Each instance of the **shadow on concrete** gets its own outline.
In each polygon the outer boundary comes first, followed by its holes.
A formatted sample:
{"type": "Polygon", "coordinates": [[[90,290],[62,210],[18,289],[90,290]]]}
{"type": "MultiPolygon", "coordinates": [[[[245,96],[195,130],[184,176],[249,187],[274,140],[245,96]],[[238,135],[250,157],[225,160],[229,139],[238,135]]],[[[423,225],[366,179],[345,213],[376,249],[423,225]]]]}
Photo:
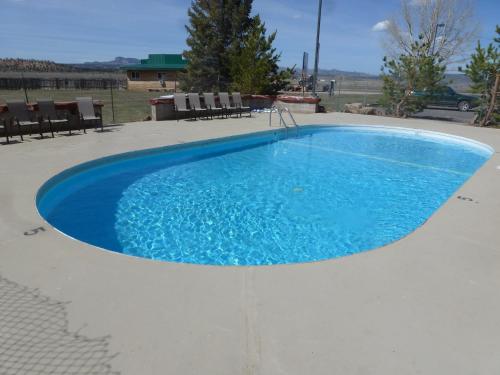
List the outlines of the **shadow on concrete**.
{"type": "Polygon", "coordinates": [[[119,374],[111,369],[110,361],[117,355],[109,355],[109,344],[110,336],[95,338],[88,338],[77,333],[68,331],[68,321],[66,309],[66,303],[53,300],[41,295],[37,290],[27,288],[0,276],[0,374],[7,374],[11,375],[20,374],[94,374],[98,375],[119,374]]]}
{"type": "Polygon", "coordinates": [[[10,145],[14,145],[19,143],[23,143],[19,140],[15,139],[9,139],[9,143],[8,144],[6,140],[0,142],[0,145],[5,145],[9,146],[10,145]]]}
{"type": "Polygon", "coordinates": [[[471,111],[467,112],[462,112],[456,109],[447,109],[435,107],[431,107],[424,110],[411,116],[412,118],[421,119],[435,120],[440,121],[455,122],[465,124],[470,124],[474,117],[475,112],[471,111]]]}
{"type": "MultiPolygon", "coordinates": [[[[440,121],[457,122],[454,118],[446,117],[434,116],[426,115],[428,116],[421,115],[419,116],[410,116],[411,118],[422,119],[433,120],[440,121]]],[[[458,121],[461,122],[463,121],[458,121]]]]}

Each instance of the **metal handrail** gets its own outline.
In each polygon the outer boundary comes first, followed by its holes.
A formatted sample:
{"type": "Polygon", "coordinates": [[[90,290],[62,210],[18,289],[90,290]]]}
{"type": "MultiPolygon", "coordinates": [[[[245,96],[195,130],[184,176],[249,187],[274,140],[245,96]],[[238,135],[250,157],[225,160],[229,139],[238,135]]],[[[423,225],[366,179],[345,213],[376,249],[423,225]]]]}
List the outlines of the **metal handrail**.
{"type": "Polygon", "coordinates": [[[285,106],[286,113],[287,111],[295,127],[298,127],[298,125],[295,120],[293,116],[291,111],[286,107],[285,106]]]}
{"type": "Polygon", "coordinates": [[[284,120],[280,110],[277,106],[273,106],[270,108],[269,121],[269,127],[272,127],[272,113],[274,112],[278,113],[280,121],[280,126],[283,124],[285,128],[289,128],[284,120]]]}
{"type": "Polygon", "coordinates": [[[283,112],[287,112],[293,124],[297,129],[298,131],[298,125],[293,116],[290,110],[286,107],[271,106],[270,110],[269,121],[269,127],[273,126],[272,125],[272,114],[275,110],[278,114],[280,119],[280,127],[282,123],[286,129],[287,128],[289,127],[284,119],[282,114],[283,112]]]}

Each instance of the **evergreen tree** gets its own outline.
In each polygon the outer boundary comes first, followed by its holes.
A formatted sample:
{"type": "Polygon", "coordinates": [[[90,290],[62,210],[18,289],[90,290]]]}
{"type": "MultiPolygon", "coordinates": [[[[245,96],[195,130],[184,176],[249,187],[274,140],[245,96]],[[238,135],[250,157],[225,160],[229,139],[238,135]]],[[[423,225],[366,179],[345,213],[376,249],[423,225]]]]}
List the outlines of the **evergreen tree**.
{"type": "Polygon", "coordinates": [[[182,89],[190,91],[227,91],[231,89],[249,93],[273,94],[282,89],[286,84],[293,70],[280,70],[278,64],[280,56],[272,46],[276,36],[276,32],[266,37],[266,29],[259,16],[251,17],[252,0],[193,0],[188,12],[190,24],[186,27],[188,34],[187,43],[191,50],[183,52],[188,61],[187,72],[181,80],[182,89]]]}
{"type": "Polygon", "coordinates": [[[233,52],[230,57],[230,71],[232,79],[232,83],[231,88],[236,91],[254,94],[274,94],[281,90],[285,87],[293,73],[292,69],[282,70],[277,66],[281,56],[272,45],[276,37],[276,31],[266,37],[266,28],[258,15],[253,18],[247,33],[244,35],[238,48],[233,49],[233,52]]]}
{"type": "Polygon", "coordinates": [[[242,39],[251,23],[250,13],[253,0],[193,0],[188,12],[189,24],[186,28],[188,34],[187,43],[191,50],[184,51],[184,56],[188,60],[187,73],[183,78],[183,89],[199,91],[211,90],[224,91],[228,89],[230,82],[230,56],[240,47],[238,41],[242,39]]]}
{"type": "Polygon", "coordinates": [[[491,43],[485,48],[482,47],[479,41],[478,42],[475,53],[471,55],[471,61],[464,70],[465,74],[471,79],[472,83],[471,87],[474,92],[481,94],[479,112],[477,118],[479,125],[483,126],[488,124],[493,120],[499,120],[495,114],[495,109],[498,115],[498,99],[500,86],[500,26],[496,26],[496,30],[497,36],[494,40],[495,44],[491,43]]]}
{"type": "Polygon", "coordinates": [[[401,55],[396,59],[388,60],[385,56],[382,71],[383,87],[382,94],[382,98],[379,102],[386,110],[387,113],[399,117],[405,117],[411,114],[422,110],[428,104],[430,97],[443,89],[442,83],[444,79],[445,66],[441,57],[427,54],[428,46],[422,35],[419,40],[411,45],[411,49],[407,54],[401,55]],[[417,90],[419,95],[414,95],[417,90]]]}

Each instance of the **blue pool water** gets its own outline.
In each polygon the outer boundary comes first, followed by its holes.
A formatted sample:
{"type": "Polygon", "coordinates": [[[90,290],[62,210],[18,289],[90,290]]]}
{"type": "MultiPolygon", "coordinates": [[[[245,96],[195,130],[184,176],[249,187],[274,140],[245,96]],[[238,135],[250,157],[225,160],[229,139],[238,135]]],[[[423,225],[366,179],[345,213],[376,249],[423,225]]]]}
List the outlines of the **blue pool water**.
{"type": "Polygon", "coordinates": [[[404,237],[422,224],[491,156],[492,150],[475,142],[423,132],[385,128],[351,127],[305,127],[299,133],[277,131],[181,147],[159,149],[107,158],[75,167],[48,181],[39,192],[37,202],[40,213],[53,226],[72,237],[106,249],[130,255],[158,260],[217,265],[264,265],[316,261],[343,256],[379,247],[404,237]]]}

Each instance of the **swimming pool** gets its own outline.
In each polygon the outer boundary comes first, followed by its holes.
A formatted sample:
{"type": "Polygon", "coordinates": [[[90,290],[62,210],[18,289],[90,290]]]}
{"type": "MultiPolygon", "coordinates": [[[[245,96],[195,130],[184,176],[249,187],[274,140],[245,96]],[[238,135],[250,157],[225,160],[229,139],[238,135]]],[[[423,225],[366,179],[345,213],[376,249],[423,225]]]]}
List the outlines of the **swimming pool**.
{"type": "Polygon", "coordinates": [[[108,250],[156,260],[215,265],[265,265],[316,261],[344,256],[380,247],[404,237],[421,225],[493,154],[489,147],[467,139],[418,130],[380,127],[340,126],[306,126],[297,131],[272,131],[211,141],[124,154],[97,160],[74,167],[52,178],[38,191],[37,204],[40,213],[51,225],[71,237],[108,250]]]}

